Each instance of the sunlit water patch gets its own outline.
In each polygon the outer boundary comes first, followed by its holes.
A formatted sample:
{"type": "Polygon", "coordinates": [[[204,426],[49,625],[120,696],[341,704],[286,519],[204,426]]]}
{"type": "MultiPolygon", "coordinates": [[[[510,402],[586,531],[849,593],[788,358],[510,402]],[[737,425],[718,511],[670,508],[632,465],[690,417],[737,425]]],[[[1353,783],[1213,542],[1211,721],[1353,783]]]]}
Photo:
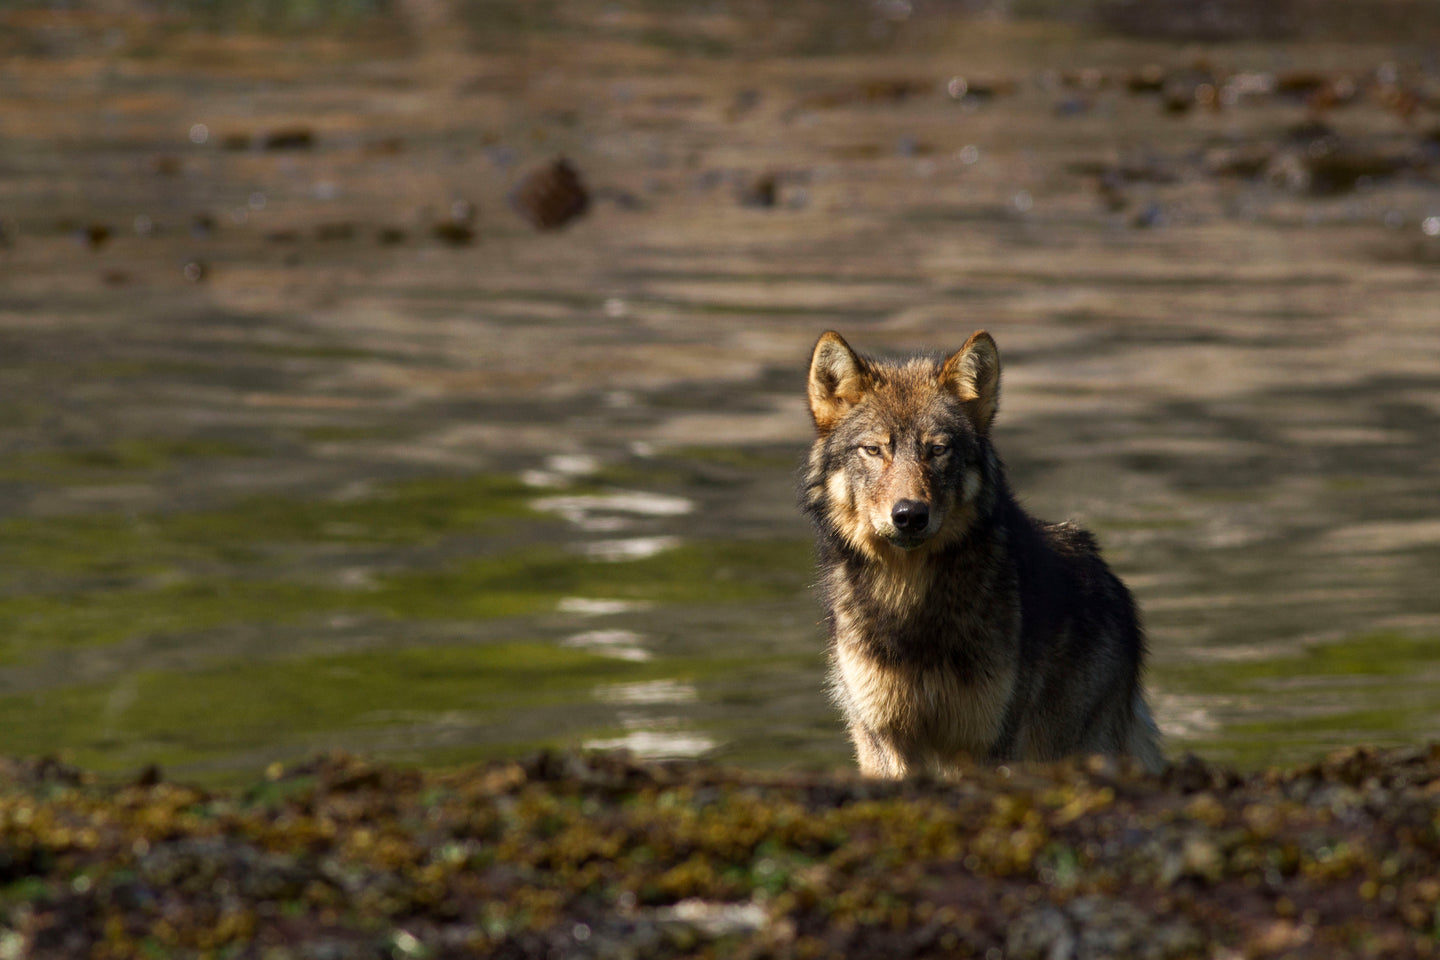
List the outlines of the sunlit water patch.
{"type": "Polygon", "coordinates": [[[562,642],[562,646],[586,649],[602,655],[635,662],[645,661],[651,659],[651,653],[644,648],[642,635],[634,631],[622,629],[584,631],[568,636],[562,642]]]}
{"type": "Polygon", "coordinates": [[[588,749],[605,750],[625,750],[640,758],[655,760],[699,758],[716,748],[716,741],[707,736],[681,730],[658,730],[638,729],[619,737],[599,738],[585,741],[584,747],[588,749]]]}
{"type": "Polygon", "coordinates": [[[611,616],[645,608],[645,604],[639,602],[613,599],[578,597],[563,597],[557,602],[557,612],[585,616],[611,616]]]}
{"type": "Polygon", "coordinates": [[[626,528],[633,518],[669,518],[689,514],[694,508],[694,502],[685,497],[641,491],[618,491],[604,494],[559,496],[536,499],[531,505],[535,510],[556,514],[583,530],[591,532],[609,532],[626,528]]]}
{"type": "Polygon", "coordinates": [[[602,540],[583,543],[578,545],[578,549],[587,556],[598,560],[616,562],[650,558],[680,545],[681,541],[679,537],[665,535],[602,540]]]}

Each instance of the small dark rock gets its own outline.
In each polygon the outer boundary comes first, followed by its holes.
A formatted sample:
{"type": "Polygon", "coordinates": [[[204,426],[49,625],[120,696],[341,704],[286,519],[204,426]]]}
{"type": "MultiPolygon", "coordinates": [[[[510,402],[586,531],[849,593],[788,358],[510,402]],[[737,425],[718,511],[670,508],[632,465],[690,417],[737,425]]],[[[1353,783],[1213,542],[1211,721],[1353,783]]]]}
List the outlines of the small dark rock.
{"type": "Polygon", "coordinates": [[[590,207],[590,195],[573,166],[565,158],[561,157],[529,173],[521,179],[510,195],[510,201],[515,210],[535,228],[543,230],[557,229],[583,215],[590,207]]]}
{"type": "Polygon", "coordinates": [[[1216,148],[1205,155],[1205,165],[1207,172],[1213,176],[1224,177],[1251,178],[1259,176],[1269,167],[1275,156],[1275,149],[1267,145],[1253,145],[1255,146],[1228,148],[1216,148]]]}
{"type": "Polygon", "coordinates": [[[466,246],[474,241],[476,234],[474,223],[477,211],[473,204],[462,198],[456,198],[450,204],[446,218],[436,223],[432,228],[433,235],[444,243],[453,246],[466,246]]]}
{"type": "Polygon", "coordinates": [[[963,76],[957,75],[949,80],[946,85],[946,91],[953,100],[988,101],[1003,96],[1013,94],[1018,87],[1014,79],[977,76],[963,76]]]}
{"type": "Polygon", "coordinates": [[[310,149],[314,145],[315,139],[312,129],[303,127],[295,127],[278,129],[267,134],[262,143],[264,149],[273,151],[310,149]]]}
{"type": "Polygon", "coordinates": [[[91,250],[99,250],[112,238],[112,229],[105,223],[90,223],[81,231],[80,238],[91,250]]]}
{"type": "Polygon", "coordinates": [[[772,208],[777,204],[779,190],[778,177],[773,173],[764,173],[742,184],[737,192],[737,200],[741,206],[756,208],[772,208]]]}
{"type": "Polygon", "coordinates": [[[1275,76],[1275,92],[1282,96],[1304,99],[1318,91],[1331,86],[1333,80],[1327,75],[1318,71],[1300,70],[1282,71],[1275,76]]]}
{"type": "Polygon", "coordinates": [[[1311,194],[1319,196],[1331,196],[1350,192],[1361,184],[1389,177],[1414,164],[1409,156],[1368,149],[1358,146],[1341,144],[1326,150],[1308,150],[1302,160],[1308,173],[1308,189],[1311,194]]]}
{"type": "Polygon", "coordinates": [[[404,243],[408,237],[407,231],[397,227],[380,227],[376,233],[376,239],[381,245],[388,246],[398,245],[404,243]]]}
{"type": "Polygon", "coordinates": [[[1168,71],[1160,65],[1151,64],[1133,71],[1127,76],[1126,87],[1131,93],[1140,94],[1161,92],[1168,77],[1168,71]]]}
{"type": "Polygon", "coordinates": [[[432,227],[432,233],[435,238],[450,246],[467,246],[473,243],[476,234],[474,228],[469,224],[446,219],[437,223],[432,227]]]}
{"type": "Polygon", "coordinates": [[[911,96],[929,93],[934,89],[934,82],[926,79],[906,78],[873,78],[862,82],[859,86],[859,94],[862,99],[873,102],[881,101],[900,102],[911,96]]]}

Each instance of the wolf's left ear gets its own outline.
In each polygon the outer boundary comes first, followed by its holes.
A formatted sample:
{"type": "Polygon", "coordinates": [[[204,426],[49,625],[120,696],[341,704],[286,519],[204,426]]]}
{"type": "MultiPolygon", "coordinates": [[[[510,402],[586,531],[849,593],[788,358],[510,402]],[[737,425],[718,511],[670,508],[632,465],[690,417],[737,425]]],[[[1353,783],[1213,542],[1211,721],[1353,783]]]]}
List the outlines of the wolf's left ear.
{"type": "Polygon", "coordinates": [[[808,394],[812,415],[820,436],[826,436],[864,395],[869,386],[869,373],[864,362],[837,332],[827,331],[820,338],[813,351],[808,383],[808,394]]]}
{"type": "Polygon", "coordinates": [[[981,434],[988,433],[998,406],[1000,367],[998,350],[992,336],[986,331],[976,331],[962,348],[943,363],[940,376],[942,382],[959,399],[968,403],[975,428],[981,434]]]}

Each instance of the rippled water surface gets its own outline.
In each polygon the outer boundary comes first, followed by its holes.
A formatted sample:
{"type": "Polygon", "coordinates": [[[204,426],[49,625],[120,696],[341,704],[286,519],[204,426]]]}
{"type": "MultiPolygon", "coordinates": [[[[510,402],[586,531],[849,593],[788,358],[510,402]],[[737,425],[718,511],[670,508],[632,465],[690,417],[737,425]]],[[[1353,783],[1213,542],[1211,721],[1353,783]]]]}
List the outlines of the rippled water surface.
{"type": "Polygon", "coordinates": [[[563,4],[517,7],[353,4],[319,27],[27,8],[0,12],[0,661],[0,751],[59,754],[117,774],[156,762],[197,777],[228,777],[331,746],[436,765],[566,743],[797,769],[848,764],[848,744],[823,691],[823,642],[810,584],[810,536],[794,506],[793,474],[809,438],[802,377],[815,336],[833,326],[863,351],[952,350],[982,326],[999,341],[1006,372],[996,440],[1031,511],[1088,525],[1142,603],[1154,652],[1149,687],[1170,748],[1249,765],[1306,757],[1336,745],[1440,738],[1440,76],[1420,45],[1305,39],[1210,44],[1125,38],[1070,24],[879,4],[860,15],[780,14],[709,4],[563,4]],[[522,176],[563,153],[591,191],[589,212],[559,231],[534,230],[507,199],[522,176]]]}

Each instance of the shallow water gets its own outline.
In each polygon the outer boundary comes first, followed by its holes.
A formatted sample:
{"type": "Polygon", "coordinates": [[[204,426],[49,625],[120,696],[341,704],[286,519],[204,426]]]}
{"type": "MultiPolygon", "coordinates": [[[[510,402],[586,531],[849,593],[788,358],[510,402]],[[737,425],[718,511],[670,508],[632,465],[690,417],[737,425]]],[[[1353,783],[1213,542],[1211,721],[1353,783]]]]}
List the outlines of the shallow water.
{"type": "Polygon", "coordinates": [[[847,764],[848,745],[823,692],[823,649],[792,475],[808,440],[802,375],[814,337],[833,326],[866,350],[954,349],[978,326],[995,333],[1007,369],[996,441],[1032,511],[1089,525],[1140,600],[1152,638],[1151,695],[1171,749],[1249,765],[1306,757],[1339,744],[1440,738],[1440,358],[1436,75],[1417,47],[1320,41],[1179,45],[1093,34],[1082,25],[959,17],[760,21],[706,6],[661,17],[653,5],[566,4],[498,26],[465,7],[401,6],[378,26],[357,6],[335,30],[210,33],[175,20],[92,13],[9,12],[0,87],[7,152],[0,183],[0,713],[5,753],[55,752],[118,774],[150,763],[221,779],[333,745],[433,765],[568,743],[790,768],[847,764]],[[1150,62],[1181,74],[1201,62],[1217,77],[1305,72],[1356,78],[1364,95],[1320,118],[1365,151],[1406,151],[1409,166],[1332,195],[1295,186],[1286,138],[1319,107],[1274,93],[1174,114],[1123,78],[1150,62]],[[564,152],[595,194],[591,212],[562,231],[534,232],[506,202],[521,174],[564,152]],[[1221,176],[1223,151],[1278,150],[1268,176],[1221,176]],[[1424,94],[1409,118],[1385,106],[1376,76],[1424,94]],[[473,242],[457,246],[434,229],[473,207],[473,242]],[[742,203],[764,173],[775,174],[774,206],[742,203]],[[267,135],[307,130],[310,145],[268,150],[267,135]],[[996,95],[951,97],[954,76],[996,95]]]}

